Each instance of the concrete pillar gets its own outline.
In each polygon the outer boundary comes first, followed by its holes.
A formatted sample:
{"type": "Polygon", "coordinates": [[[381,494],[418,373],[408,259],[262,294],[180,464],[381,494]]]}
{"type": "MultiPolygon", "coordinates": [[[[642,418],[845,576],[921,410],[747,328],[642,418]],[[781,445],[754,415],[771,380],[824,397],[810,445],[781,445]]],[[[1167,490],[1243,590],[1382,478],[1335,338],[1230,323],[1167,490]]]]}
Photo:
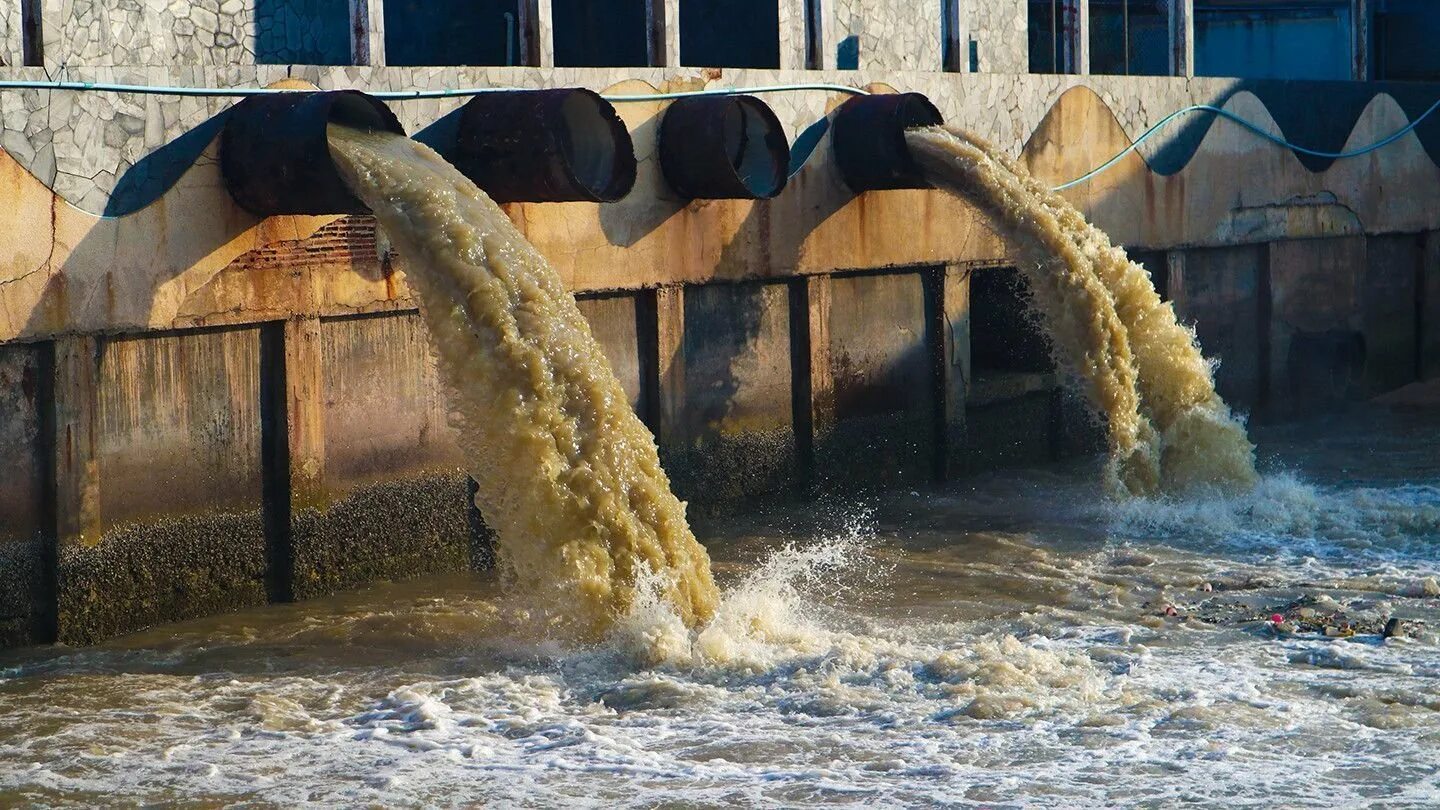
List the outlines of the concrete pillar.
{"type": "Polygon", "coordinates": [[[520,25],[522,40],[522,60],[527,64],[545,68],[554,67],[553,13],[551,0],[530,0],[521,3],[522,11],[520,25]]]}
{"type": "Polygon", "coordinates": [[[284,325],[284,391],[291,508],[321,506],[324,500],[323,491],[325,456],[324,393],[320,328],[322,322],[316,317],[300,317],[286,321],[284,325]]]}
{"type": "Polygon", "coordinates": [[[684,288],[679,285],[655,289],[656,367],[656,379],[654,427],[660,446],[668,448],[683,447],[686,441],[683,431],[685,408],[685,360],[683,348],[685,334],[684,303],[684,288]]]}
{"type": "Polygon", "coordinates": [[[809,379],[806,387],[809,392],[809,413],[813,434],[818,436],[829,430],[835,423],[834,383],[830,353],[830,316],[833,284],[830,276],[814,276],[805,278],[807,342],[809,379]]]}
{"type": "Polygon", "coordinates": [[[816,467],[816,438],[825,434],[834,425],[834,387],[831,372],[829,323],[831,295],[831,280],[827,275],[793,278],[789,283],[789,310],[792,411],[798,473],[797,490],[803,492],[811,489],[820,477],[816,467]]]}
{"type": "Polygon", "coordinates": [[[779,30],[779,70],[803,70],[807,68],[808,40],[807,36],[806,13],[807,0],[778,0],[779,4],[778,26],[779,30]]]}
{"type": "Polygon", "coordinates": [[[1171,76],[1194,77],[1194,0],[1169,0],[1169,26],[1170,66],[1171,76]]]}
{"type": "Polygon", "coordinates": [[[56,541],[61,550],[70,545],[94,546],[101,539],[100,485],[97,448],[98,414],[99,363],[96,337],[89,335],[59,337],[55,343],[54,428],[54,454],[56,541]]]}
{"type": "Polygon", "coordinates": [[[969,268],[957,266],[948,266],[942,269],[939,323],[943,363],[943,425],[946,441],[946,468],[941,471],[948,475],[949,461],[965,449],[965,424],[966,404],[971,378],[970,327],[969,314],[969,268]]]}
{"type": "Polygon", "coordinates": [[[295,597],[295,567],[294,518],[297,511],[325,507],[324,480],[325,441],[322,360],[319,317],[302,316],[277,324],[267,324],[261,329],[261,378],[263,509],[266,539],[266,591],[271,602],[292,601],[295,597]]]}
{"type": "Polygon", "coordinates": [[[385,66],[384,7],[384,0],[350,0],[352,36],[352,62],[357,65],[385,66]]]}
{"type": "Polygon", "coordinates": [[[1373,16],[1373,8],[1371,0],[1351,0],[1352,32],[1352,79],[1359,81],[1367,81],[1373,79],[1371,58],[1372,46],[1371,36],[1373,16]]]}
{"type": "Polygon", "coordinates": [[[1090,74],[1090,50],[1089,7],[1088,0],[1063,0],[1062,24],[1067,34],[1065,38],[1065,72],[1083,75],[1090,74]]]}
{"type": "Polygon", "coordinates": [[[652,45],[652,65],[673,67],[681,65],[679,32],[680,16],[680,0],[649,0],[651,7],[652,45]]]}

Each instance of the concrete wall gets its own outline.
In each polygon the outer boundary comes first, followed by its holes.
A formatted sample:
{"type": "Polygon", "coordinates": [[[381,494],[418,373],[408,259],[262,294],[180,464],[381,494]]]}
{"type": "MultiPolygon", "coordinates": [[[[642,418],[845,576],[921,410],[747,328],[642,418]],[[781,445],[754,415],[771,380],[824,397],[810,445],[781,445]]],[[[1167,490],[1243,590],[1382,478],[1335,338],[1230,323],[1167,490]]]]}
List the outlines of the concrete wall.
{"type": "MultiPolygon", "coordinates": [[[[0,478],[0,644],[94,640],[152,623],[260,602],[313,596],[372,581],[487,565],[486,529],[471,505],[458,437],[446,422],[443,392],[399,257],[388,255],[369,217],[276,217],[260,221],[237,207],[223,189],[216,140],[229,100],[46,91],[0,91],[0,197],[0,459],[13,474],[0,478]]],[[[677,200],[654,158],[664,100],[620,105],[641,161],[634,193],[614,204],[513,204],[505,210],[571,286],[634,406],[653,431],[678,493],[698,510],[728,510],[802,492],[922,483],[942,476],[1093,449],[1096,429],[1039,358],[1022,368],[974,360],[994,355],[1013,361],[1026,337],[1016,291],[986,285],[1009,263],[1009,248],[976,209],[931,189],[851,193],[822,136],[774,201],[677,200]]],[[[1221,392],[1262,419],[1344,404],[1440,371],[1440,211],[1422,194],[1386,192],[1440,184],[1427,127],[1366,159],[1313,166],[1232,126],[1193,120],[1148,141],[1106,174],[1066,194],[1120,243],[1137,247],[1219,366],[1221,392]]],[[[628,69],[386,68],[373,12],[367,39],[376,67],[266,67],[255,43],[230,45],[251,5],[209,27],[204,4],[152,10],[85,5],[48,25],[46,59],[73,58],[66,79],[246,87],[295,75],[323,87],[584,86],[621,93],[816,81],[925,92],[951,120],[1003,145],[1052,183],[1074,178],[1126,148],[1149,126],[1182,105],[1214,101],[1276,133],[1337,148],[1371,142],[1411,121],[1426,89],[1155,78],[941,74],[940,6],[821,4],[825,71],[804,71],[804,4],[780,5],[779,71],[680,68],[674,25],[658,31],[657,67],[628,69]],[[835,70],[839,41],[855,33],[859,70],[835,70]],[[171,42],[183,12],[203,23],[188,43],[171,42]],[[1333,102],[1341,112],[1316,116],[1313,107],[1333,102]]],[[[960,2],[957,40],[966,72],[973,38],[980,71],[1024,68],[1023,5],[960,2]]],[[[812,92],[767,96],[790,138],[821,128],[844,94],[812,92]]],[[[460,101],[396,102],[409,131],[424,131],[460,101]]],[[[324,23],[293,46],[322,62],[324,23]]],[[[532,23],[544,32],[551,4],[541,0],[532,23]]],[[[314,18],[332,19],[335,6],[315,3],[314,18]]],[[[38,69],[11,69],[13,77],[44,78],[38,69]]],[[[679,3],[655,4],[672,21],[679,3]]]]}

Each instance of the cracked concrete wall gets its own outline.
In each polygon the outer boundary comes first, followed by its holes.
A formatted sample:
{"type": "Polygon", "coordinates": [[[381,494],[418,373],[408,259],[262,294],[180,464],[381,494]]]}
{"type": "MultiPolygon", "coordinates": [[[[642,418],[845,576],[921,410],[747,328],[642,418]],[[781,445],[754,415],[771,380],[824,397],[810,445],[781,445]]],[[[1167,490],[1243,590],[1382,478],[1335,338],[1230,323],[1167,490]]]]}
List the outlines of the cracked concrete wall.
{"type": "Polygon", "coordinates": [[[823,4],[822,36],[824,65],[828,68],[847,70],[941,71],[941,3],[916,3],[909,0],[825,0],[823,4]]]}
{"type": "Polygon", "coordinates": [[[53,70],[118,66],[193,65],[221,67],[257,64],[344,64],[350,62],[350,0],[97,0],[62,0],[47,3],[42,11],[45,66],[53,70]]]}
{"type": "MultiPolygon", "coordinates": [[[[126,214],[158,195],[201,151],[194,132],[233,104],[234,99],[148,96],[60,91],[0,91],[0,145],[42,182],[71,203],[90,213],[126,214]]],[[[1132,139],[1173,109],[1222,97],[1234,86],[1235,80],[1044,75],[954,74],[873,70],[849,71],[728,70],[709,86],[739,86],[803,82],[828,82],[863,87],[875,81],[898,90],[925,92],[948,118],[1017,153],[1064,91],[1081,85],[1093,89],[1132,139]]],[[[323,89],[354,88],[373,91],[488,86],[524,87],[581,86],[601,91],[629,79],[682,90],[699,86],[700,72],[683,68],[405,68],[238,65],[230,67],[108,68],[68,73],[73,80],[180,86],[241,87],[263,85],[291,76],[312,82],[323,89]]],[[[837,99],[822,92],[770,94],[765,97],[792,139],[824,115],[837,99]]],[[[422,130],[462,104],[460,99],[395,102],[392,107],[411,134],[422,130]]],[[[1168,143],[1164,136],[1144,143],[1140,152],[1148,158],[1168,143]]],[[[15,69],[15,78],[45,80],[43,70],[15,69]]],[[[939,60],[937,27],[935,64],[939,60]]]]}
{"type": "Polygon", "coordinates": [[[959,40],[962,70],[971,71],[971,41],[976,62],[974,72],[1025,74],[1029,70],[1028,37],[1028,3],[1024,0],[957,0],[959,4],[959,40]]]}

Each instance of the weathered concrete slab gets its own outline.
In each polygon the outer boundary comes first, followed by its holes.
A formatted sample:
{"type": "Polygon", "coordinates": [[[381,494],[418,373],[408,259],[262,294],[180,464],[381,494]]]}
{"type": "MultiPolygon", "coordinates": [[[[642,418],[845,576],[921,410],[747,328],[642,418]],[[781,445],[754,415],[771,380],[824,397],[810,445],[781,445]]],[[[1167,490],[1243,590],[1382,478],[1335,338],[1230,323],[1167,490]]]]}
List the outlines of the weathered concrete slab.
{"type": "Polygon", "coordinates": [[[1440,377],[1440,234],[1431,232],[1424,235],[1421,274],[1421,278],[1418,284],[1419,337],[1420,369],[1423,380],[1440,377]]]}
{"type": "MultiPolygon", "coordinates": [[[[68,642],[89,642],[164,621],[211,614],[265,601],[266,552],[261,505],[259,329],[225,329],[154,336],[109,338],[97,343],[92,485],[98,490],[100,535],[65,539],[58,552],[59,638],[68,642]]],[[[87,363],[83,355],[65,362],[87,363]]]]}
{"type": "Polygon", "coordinates": [[[1244,411],[1253,411],[1262,404],[1269,370],[1265,350],[1269,324],[1264,321],[1266,305],[1264,284],[1267,271],[1267,254],[1265,246],[1244,246],[1231,248],[1193,249],[1171,252],[1168,265],[1167,282],[1169,297],[1181,322],[1194,328],[1204,356],[1219,362],[1215,372],[1217,390],[1232,407],[1244,411]]]}
{"type": "Polygon", "coordinates": [[[1280,416],[1317,411],[1364,395],[1367,346],[1365,342],[1362,283],[1366,267],[1366,240],[1362,237],[1297,240],[1273,243],[1269,249],[1271,307],[1270,330],[1270,412],[1280,416]]]}
{"type": "Polygon", "coordinates": [[[884,486],[923,481],[932,476],[938,448],[935,350],[927,317],[926,297],[921,271],[844,276],[832,279],[829,307],[829,367],[834,417],[829,425],[815,425],[816,474],[824,486],[884,486]]]}
{"type": "Polygon", "coordinates": [[[687,290],[684,299],[683,386],[679,425],[663,446],[665,466],[679,495],[697,506],[773,500],[790,495],[797,476],[792,410],[789,298],[785,283],[708,285],[687,290]]]}
{"type": "Polygon", "coordinates": [[[50,404],[50,346],[43,344],[0,345],[0,454],[5,472],[0,477],[0,648],[46,641],[53,600],[53,587],[46,577],[49,528],[45,507],[50,479],[45,433],[46,409],[50,404]]]}
{"type": "Polygon", "coordinates": [[[1418,235],[1369,236],[1361,283],[1362,328],[1366,351],[1365,374],[1366,394],[1375,395],[1396,389],[1416,380],[1418,369],[1419,330],[1417,298],[1421,267],[1422,243],[1418,235]]]}
{"type": "Polygon", "coordinates": [[[642,366],[638,326],[637,297],[633,294],[598,294],[579,296],[576,304],[590,325],[592,333],[601,346],[613,372],[620,381],[633,407],[638,411],[642,410],[645,393],[642,381],[642,366]]]}
{"type": "Polygon", "coordinates": [[[405,313],[322,320],[319,326],[319,390],[321,446],[310,453],[320,456],[320,470],[312,492],[292,492],[290,591],[293,598],[308,598],[379,580],[395,580],[439,572],[466,570],[470,566],[472,504],[456,432],[448,423],[444,392],[419,313],[405,313]]]}

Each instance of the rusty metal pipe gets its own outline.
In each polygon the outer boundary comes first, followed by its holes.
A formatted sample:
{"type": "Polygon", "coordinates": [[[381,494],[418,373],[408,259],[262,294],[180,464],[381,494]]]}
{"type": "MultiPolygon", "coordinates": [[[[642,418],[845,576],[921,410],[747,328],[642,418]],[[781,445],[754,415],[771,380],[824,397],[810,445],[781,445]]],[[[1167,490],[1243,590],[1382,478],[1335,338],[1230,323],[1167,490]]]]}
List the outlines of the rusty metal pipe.
{"type": "Polygon", "coordinates": [[[222,174],[229,192],[240,206],[261,217],[288,214],[363,214],[369,211],[351,192],[337,172],[329,150],[327,128],[330,123],[388,131],[404,136],[404,129],[386,104],[357,90],[323,92],[292,92],[246,98],[230,110],[221,135],[220,156],[222,174]]]}
{"type": "Polygon", "coordinates": [[[572,88],[530,91],[501,91],[474,96],[463,108],[454,145],[441,145],[441,153],[497,202],[553,202],[574,201],[613,202],[625,196],[635,184],[636,160],[630,135],[611,104],[590,90],[572,88]]]}
{"type": "Polygon", "coordinates": [[[863,95],[847,100],[834,114],[831,130],[832,146],[837,165],[847,185],[857,193],[872,190],[931,187],[909,152],[905,139],[905,129],[943,124],[943,116],[924,95],[917,93],[863,95]]]}
{"type": "Polygon", "coordinates": [[[661,124],[658,144],[662,172],[676,193],[691,199],[767,199],[778,195],[785,186],[789,159],[789,144],[779,120],[769,106],[752,96],[715,96],[680,99],[666,109],[661,124]]]}

